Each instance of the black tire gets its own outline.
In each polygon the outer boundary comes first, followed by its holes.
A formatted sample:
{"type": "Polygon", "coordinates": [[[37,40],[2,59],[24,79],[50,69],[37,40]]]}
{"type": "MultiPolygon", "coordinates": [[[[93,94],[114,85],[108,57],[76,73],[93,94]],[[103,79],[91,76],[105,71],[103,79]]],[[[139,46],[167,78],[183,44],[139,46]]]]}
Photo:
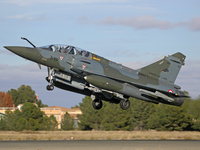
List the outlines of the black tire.
{"type": "Polygon", "coordinates": [[[54,90],[54,86],[52,85],[50,85],[50,90],[54,90]]]}
{"type": "Polygon", "coordinates": [[[94,109],[98,110],[102,108],[103,104],[101,100],[99,99],[95,99],[94,101],[93,99],[92,105],[94,109]]]}
{"type": "Polygon", "coordinates": [[[50,90],[49,85],[47,85],[46,88],[48,91],[50,90]]]}
{"type": "Polygon", "coordinates": [[[54,86],[52,85],[47,85],[46,88],[48,91],[52,91],[54,88],[54,86]]]}
{"type": "Polygon", "coordinates": [[[130,101],[128,100],[122,100],[121,99],[120,104],[121,109],[126,110],[130,107],[130,101]]]}

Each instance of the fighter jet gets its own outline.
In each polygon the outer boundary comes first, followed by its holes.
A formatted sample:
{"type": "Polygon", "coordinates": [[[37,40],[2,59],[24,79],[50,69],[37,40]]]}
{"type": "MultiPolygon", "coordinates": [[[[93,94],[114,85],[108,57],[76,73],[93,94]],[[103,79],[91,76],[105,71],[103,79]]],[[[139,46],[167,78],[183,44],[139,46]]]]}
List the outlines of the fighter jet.
{"type": "Polygon", "coordinates": [[[90,52],[74,46],[53,44],[47,46],[37,47],[26,38],[21,38],[31,44],[34,47],[10,46],[3,46],[8,50],[24,58],[37,63],[41,70],[41,65],[47,66],[48,75],[45,79],[49,82],[45,89],[50,91],[57,87],[66,90],[89,96],[92,98],[92,105],[94,109],[101,109],[103,104],[101,100],[107,101],[111,103],[120,104],[120,107],[124,110],[128,109],[130,105],[129,97],[133,97],[144,101],[158,104],[161,103],[178,106],[182,106],[187,95],[182,91],[180,86],[174,84],[174,83],[181,68],[184,63],[186,56],[179,52],[168,56],[164,56],[163,59],[157,61],[149,65],[139,69],[132,69],[90,52]]]}

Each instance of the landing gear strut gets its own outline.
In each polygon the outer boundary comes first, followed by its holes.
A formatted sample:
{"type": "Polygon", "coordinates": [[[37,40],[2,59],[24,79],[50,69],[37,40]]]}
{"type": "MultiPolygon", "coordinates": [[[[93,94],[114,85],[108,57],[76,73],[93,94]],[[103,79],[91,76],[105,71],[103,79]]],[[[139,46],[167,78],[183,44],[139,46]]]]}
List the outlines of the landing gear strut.
{"type": "Polygon", "coordinates": [[[52,69],[49,67],[47,67],[48,71],[48,75],[49,85],[46,86],[46,88],[48,91],[52,91],[54,88],[53,81],[54,69],[52,69]]]}
{"type": "Polygon", "coordinates": [[[131,101],[127,100],[124,99],[120,101],[120,106],[123,110],[127,110],[130,106],[130,102],[131,101]]]}

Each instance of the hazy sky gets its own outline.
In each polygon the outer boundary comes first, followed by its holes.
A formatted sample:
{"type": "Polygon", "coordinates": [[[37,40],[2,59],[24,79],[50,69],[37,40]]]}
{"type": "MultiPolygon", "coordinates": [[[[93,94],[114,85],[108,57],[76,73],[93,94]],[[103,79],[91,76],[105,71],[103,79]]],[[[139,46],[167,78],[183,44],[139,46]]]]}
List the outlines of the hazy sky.
{"type": "Polygon", "coordinates": [[[16,89],[23,84],[31,86],[36,92],[44,103],[50,106],[55,105],[66,107],[71,107],[81,102],[84,96],[66,91],[61,90],[56,88],[53,92],[46,91],[46,87],[47,83],[45,79],[47,75],[47,69],[43,66],[40,71],[36,63],[27,61],[3,48],[3,46],[30,46],[27,42],[20,39],[22,37],[26,37],[37,46],[42,46],[52,44],[67,44],[76,46],[95,53],[109,59],[135,69],[139,68],[160,59],[165,55],[170,55],[177,52],[181,52],[186,55],[186,64],[182,68],[178,77],[175,83],[181,86],[183,90],[188,91],[193,98],[197,97],[200,93],[200,0],[170,0],[166,1],[154,0],[0,0],[0,91],[6,92],[12,88],[16,89]]]}

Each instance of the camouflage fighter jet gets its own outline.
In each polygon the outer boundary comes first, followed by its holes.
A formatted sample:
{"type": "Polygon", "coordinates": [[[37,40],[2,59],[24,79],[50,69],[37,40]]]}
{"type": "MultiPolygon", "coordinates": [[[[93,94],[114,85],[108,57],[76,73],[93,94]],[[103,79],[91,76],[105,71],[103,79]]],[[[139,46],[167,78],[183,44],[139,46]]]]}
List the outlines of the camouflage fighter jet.
{"type": "Polygon", "coordinates": [[[21,38],[27,41],[34,47],[9,46],[5,46],[6,49],[24,58],[37,63],[41,70],[41,65],[47,66],[48,76],[46,79],[49,83],[46,88],[46,89],[50,91],[54,89],[54,86],[66,90],[89,96],[91,96],[93,109],[101,109],[103,104],[102,100],[113,103],[120,104],[120,107],[125,110],[130,107],[129,97],[133,97],[141,100],[158,104],[158,103],[171,104],[169,105],[181,106],[187,96],[182,90],[180,86],[174,84],[174,83],[181,68],[184,63],[186,56],[179,52],[176,53],[170,56],[166,56],[154,63],[142,68],[134,70],[87,51],[70,45],[50,45],[41,47],[37,47],[25,38],[21,38]]]}

